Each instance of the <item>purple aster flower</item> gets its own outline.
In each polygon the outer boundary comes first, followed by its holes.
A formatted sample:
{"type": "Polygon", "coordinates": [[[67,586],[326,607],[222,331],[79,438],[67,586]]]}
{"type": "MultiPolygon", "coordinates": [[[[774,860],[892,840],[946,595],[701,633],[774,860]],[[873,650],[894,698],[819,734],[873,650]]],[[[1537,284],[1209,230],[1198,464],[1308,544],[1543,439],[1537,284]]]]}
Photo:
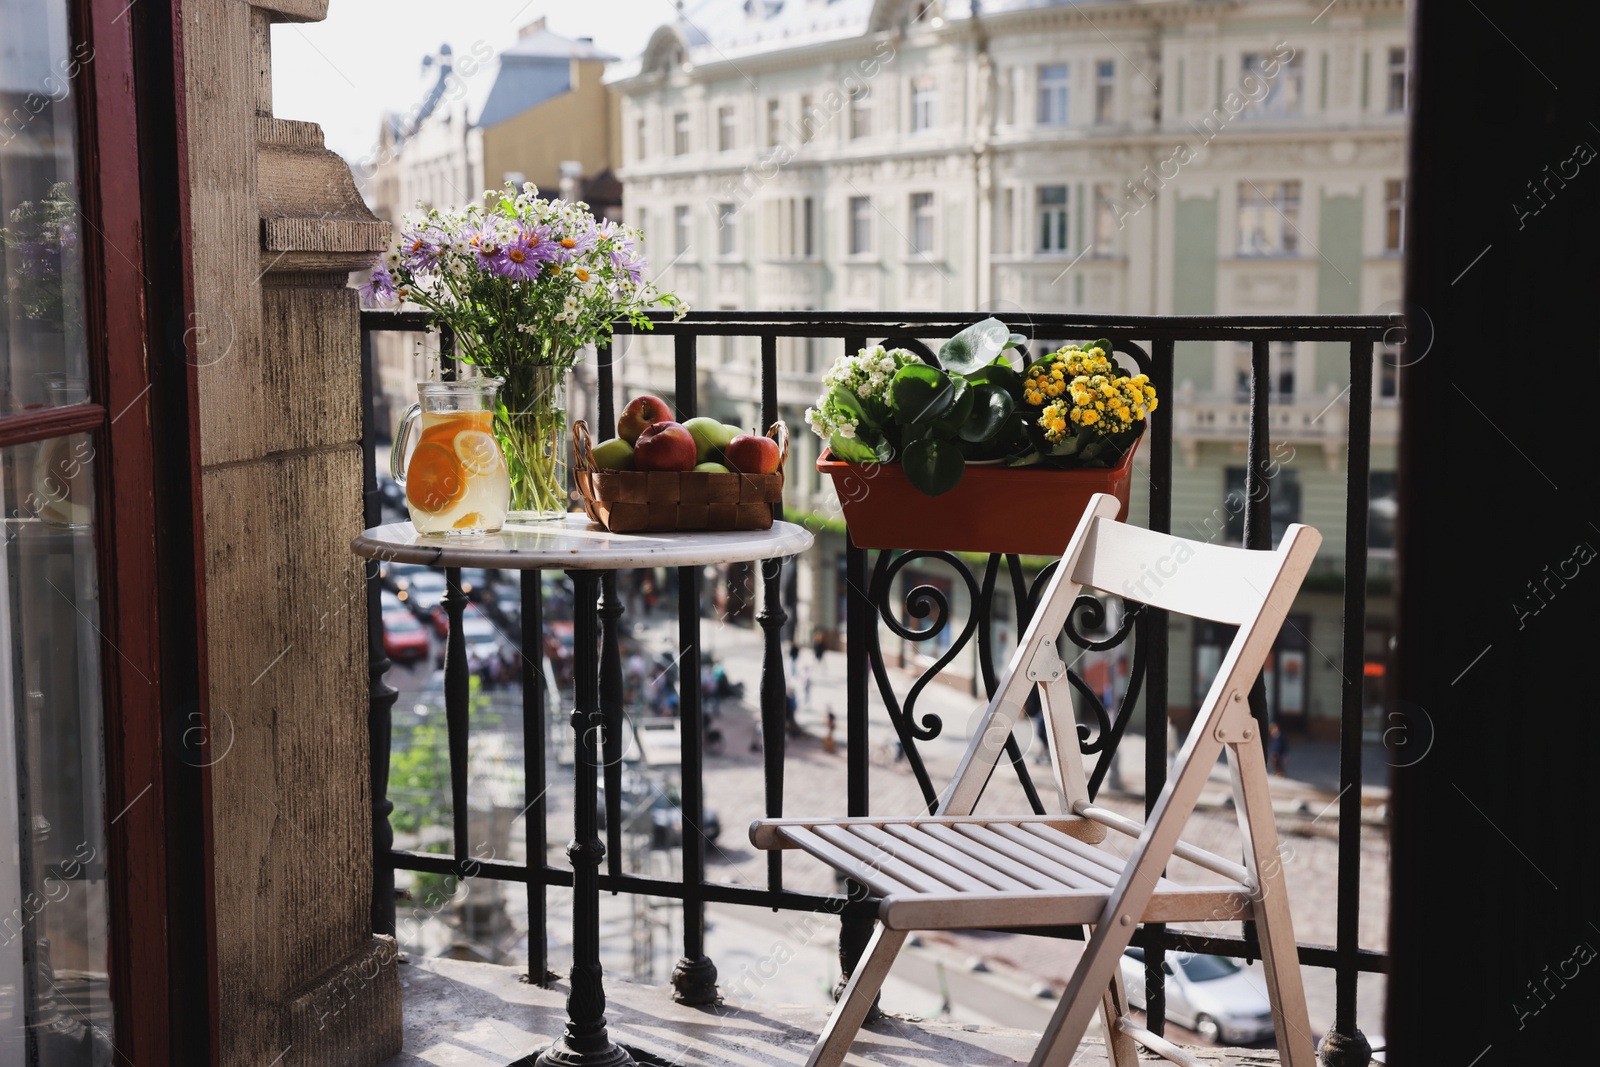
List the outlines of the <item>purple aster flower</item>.
{"type": "Polygon", "coordinates": [[[504,245],[496,270],[496,274],[515,280],[531,280],[537,276],[542,265],[557,258],[561,246],[550,239],[547,228],[535,227],[520,231],[504,245]]]}
{"type": "Polygon", "coordinates": [[[605,240],[612,267],[628,275],[631,280],[636,283],[640,281],[646,268],[646,262],[643,256],[639,254],[631,236],[625,231],[620,230],[614,222],[608,221],[599,228],[597,236],[605,240]]]}
{"type": "Polygon", "coordinates": [[[400,245],[401,255],[406,266],[411,270],[418,273],[427,273],[433,271],[438,265],[443,251],[444,235],[437,230],[427,226],[423,226],[402,235],[400,245]]]}
{"type": "Polygon", "coordinates": [[[506,239],[494,221],[487,221],[466,234],[465,238],[467,246],[479,267],[491,273],[499,273],[499,264],[503,256],[506,239]]]}
{"type": "Polygon", "coordinates": [[[558,263],[567,264],[588,254],[596,247],[602,234],[589,222],[556,241],[557,251],[556,255],[558,263]]]}
{"type": "Polygon", "coordinates": [[[359,288],[360,297],[364,305],[371,307],[388,308],[397,306],[400,302],[396,292],[392,275],[386,267],[378,266],[372,271],[369,281],[359,288]]]}

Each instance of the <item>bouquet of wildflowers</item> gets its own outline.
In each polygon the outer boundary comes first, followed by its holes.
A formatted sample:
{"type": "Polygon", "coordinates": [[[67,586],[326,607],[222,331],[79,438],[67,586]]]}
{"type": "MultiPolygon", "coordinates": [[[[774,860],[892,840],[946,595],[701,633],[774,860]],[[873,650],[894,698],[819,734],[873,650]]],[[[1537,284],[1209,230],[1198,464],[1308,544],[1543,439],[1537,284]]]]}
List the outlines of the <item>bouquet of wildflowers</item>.
{"type": "Polygon", "coordinates": [[[1101,339],[1087,347],[1069,345],[1017,370],[1007,353],[1027,340],[991,317],[964,330],[941,346],[937,368],[905,349],[868,348],[839,359],[824,376],[822,393],[805,417],[836,458],[855,464],[899,461],[907,479],[922,492],[934,497],[958,485],[968,461],[1059,468],[1109,467],[1119,462],[1143,431],[1144,421],[1157,405],[1156,392],[1145,375],[1124,376],[1110,358],[1111,344],[1101,339]]]}
{"type": "Polygon", "coordinates": [[[501,381],[494,427],[511,475],[513,514],[546,517],[568,511],[561,448],[565,437],[564,372],[575,364],[582,349],[610,336],[614,322],[624,318],[640,329],[652,327],[644,312],[654,308],[671,309],[679,319],[689,308],[674,295],[661,292],[648,280],[638,232],[610,222],[597,222],[586,203],[542,198],[530,182],[517,189],[509,183],[503,192],[486,191],[484,204],[405,216],[396,243],[361,290],[364,303],[385,308],[409,302],[433,312],[437,321],[453,328],[458,359],[501,381]]]}
{"type": "Polygon", "coordinates": [[[614,320],[625,318],[638,327],[649,328],[645,310],[670,307],[681,317],[688,307],[671,294],[659,292],[644,276],[647,268],[637,232],[611,222],[597,223],[586,203],[541,199],[531,182],[518,191],[508,183],[504,192],[486,191],[486,205],[405,215],[397,243],[361,290],[370,306],[393,307],[407,301],[431,311],[456,333],[458,358],[501,378],[516,367],[530,362],[561,367],[572,367],[581,348],[609,336],[614,320]]]}

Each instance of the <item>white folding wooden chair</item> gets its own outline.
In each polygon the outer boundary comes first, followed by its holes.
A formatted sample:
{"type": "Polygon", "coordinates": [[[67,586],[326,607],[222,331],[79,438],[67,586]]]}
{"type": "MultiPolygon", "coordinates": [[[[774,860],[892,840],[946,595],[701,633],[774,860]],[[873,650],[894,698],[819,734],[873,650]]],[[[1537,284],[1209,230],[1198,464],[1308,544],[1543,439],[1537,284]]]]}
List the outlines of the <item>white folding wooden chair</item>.
{"type": "Polygon", "coordinates": [[[1219,547],[1118,523],[1116,499],[1104,494],[1093,497],[934,816],[903,818],[770,819],[753,823],[750,836],[757,848],[801,848],[881,896],[878,926],[808,1061],[808,1067],[838,1067],[910,930],[1086,924],[1094,931],[1032,1059],[1033,1067],[1068,1067],[1096,1010],[1103,1011],[1109,1059],[1115,1067],[1138,1067],[1136,1042],[1169,1059],[1184,1062],[1183,1052],[1130,1020],[1118,963],[1138,923],[1254,919],[1282,1065],[1314,1067],[1313,1043],[1282,874],[1260,735],[1246,699],[1322,539],[1314,528],[1293,524],[1274,553],[1219,547]],[[1092,803],[1087,795],[1067,676],[1055,643],[1083,586],[1178,613],[1239,627],[1161,794],[1143,825],[1092,803]],[[1027,698],[1029,685],[1039,687],[1049,753],[1066,810],[1063,815],[990,818],[971,814],[1027,698]],[[1181,841],[1179,836],[1222,749],[1226,748],[1245,853],[1243,865],[1181,841]],[[1219,877],[1211,885],[1179,886],[1162,875],[1174,855],[1219,877]],[[1137,839],[1126,859],[1100,846],[1109,830],[1137,839]]]}

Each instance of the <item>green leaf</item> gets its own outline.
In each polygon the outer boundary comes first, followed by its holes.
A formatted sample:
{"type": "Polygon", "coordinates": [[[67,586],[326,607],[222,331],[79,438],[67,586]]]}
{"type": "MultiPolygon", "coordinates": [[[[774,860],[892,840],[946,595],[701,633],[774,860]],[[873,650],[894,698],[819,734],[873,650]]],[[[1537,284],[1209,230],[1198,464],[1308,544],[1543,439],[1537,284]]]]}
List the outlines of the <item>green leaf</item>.
{"type": "Polygon", "coordinates": [[[1015,409],[1014,402],[1010,394],[994,384],[984,383],[975,387],[970,393],[974,398],[971,416],[960,425],[958,434],[962,440],[970,442],[983,442],[995,437],[1005,426],[1015,409]]]}
{"type": "Polygon", "coordinates": [[[1025,345],[1028,339],[1025,335],[1013,332],[1009,336],[1004,346],[1005,350],[1025,345]]]}
{"type": "Polygon", "coordinates": [[[923,364],[908,364],[900,369],[890,385],[891,406],[900,424],[905,428],[920,422],[928,422],[938,418],[948,409],[955,398],[949,377],[941,371],[923,364]]]}
{"type": "Polygon", "coordinates": [[[903,468],[909,481],[920,491],[929,496],[937,496],[952,489],[960,480],[964,472],[965,460],[958,445],[952,442],[933,439],[921,439],[907,445],[902,458],[903,468]]]}
{"type": "Polygon", "coordinates": [[[1008,392],[1015,398],[1020,399],[1022,388],[1022,376],[1006,362],[995,362],[980,368],[966,375],[967,380],[975,386],[986,383],[994,385],[1008,392]]]}
{"type": "Polygon", "coordinates": [[[967,421],[973,410],[975,396],[974,391],[967,379],[959,375],[951,375],[952,402],[946,412],[932,424],[936,431],[936,436],[950,437],[956,435],[963,424],[967,421]]]}
{"type": "Polygon", "coordinates": [[[829,437],[829,448],[837,458],[851,464],[865,464],[879,461],[876,451],[858,438],[846,438],[837,432],[829,437]]]}
{"type": "Polygon", "coordinates": [[[948,371],[966,374],[976,370],[992,362],[1003,350],[1011,335],[1009,329],[997,318],[990,317],[968,327],[948,340],[940,349],[939,358],[941,365],[948,371]]]}
{"type": "Polygon", "coordinates": [[[1089,348],[1099,347],[1102,351],[1107,359],[1114,359],[1114,350],[1112,344],[1108,339],[1101,338],[1084,347],[1089,348]]]}
{"type": "Polygon", "coordinates": [[[875,413],[862,403],[862,399],[843,385],[834,385],[828,394],[837,406],[853,415],[857,421],[873,427],[881,425],[880,420],[875,417],[875,413]]]}

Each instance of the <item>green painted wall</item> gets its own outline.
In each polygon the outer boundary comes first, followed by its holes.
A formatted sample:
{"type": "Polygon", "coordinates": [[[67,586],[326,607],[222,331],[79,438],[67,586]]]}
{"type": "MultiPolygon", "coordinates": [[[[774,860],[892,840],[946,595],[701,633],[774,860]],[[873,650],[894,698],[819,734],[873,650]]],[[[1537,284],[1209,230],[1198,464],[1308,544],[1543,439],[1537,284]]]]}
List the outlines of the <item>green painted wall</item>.
{"type": "MultiPolygon", "coordinates": [[[[1173,314],[1215,314],[1217,304],[1218,230],[1219,194],[1208,198],[1175,197],[1173,264],[1173,314]]],[[[1175,382],[1190,380],[1201,390],[1214,388],[1213,344],[1203,342],[1179,342],[1175,347],[1175,382]]]]}
{"type": "MultiPolygon", "coordinates": [[[[1322,314],[1356,314],[1362,312],[1360,288],[1363,266],[1362,226],[1363,216],[1363,198],[1359,196],[1325,196],[1321,198],[1318,240],[1317,313],[1322,314]]],[[[1317,369],[1315,387],[1320,391],[1331,385],[1335,390],[1342,389],[1349,382],[1347,346],[1323,343],[1318,346],[1317,369]]]]}

